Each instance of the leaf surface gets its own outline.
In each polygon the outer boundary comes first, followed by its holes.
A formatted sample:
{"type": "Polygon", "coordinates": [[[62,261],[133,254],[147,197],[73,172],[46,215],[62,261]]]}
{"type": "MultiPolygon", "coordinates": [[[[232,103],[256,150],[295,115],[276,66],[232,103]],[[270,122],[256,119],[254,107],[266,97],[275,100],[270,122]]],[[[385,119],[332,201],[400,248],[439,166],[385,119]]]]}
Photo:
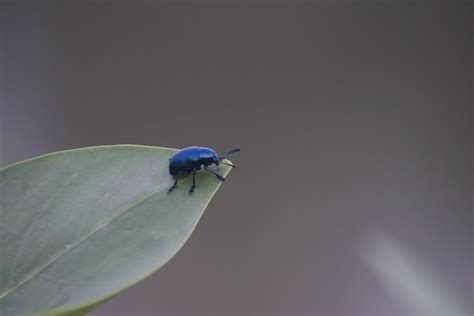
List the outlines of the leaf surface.
{"type": "MultiPolygon", "coordinates": [[[[193,195],[188,195],[191,177],[181,178],[172,194],[167,194],[167,190],[174,182],[168,171],[168,158],[177,150],[165,148],[131,145],[115,145],[84,148],[48,154],[12,165],[0,170],[0,315],[80,315],[148,276],[166,263],[178,252],[190,235],[220,183],[212,174],[200,172],[196,177],[197,188],[193,195]]],[[[231,169],[226,166],[219,166],[219,172],[225,176],[231,169]]]]}

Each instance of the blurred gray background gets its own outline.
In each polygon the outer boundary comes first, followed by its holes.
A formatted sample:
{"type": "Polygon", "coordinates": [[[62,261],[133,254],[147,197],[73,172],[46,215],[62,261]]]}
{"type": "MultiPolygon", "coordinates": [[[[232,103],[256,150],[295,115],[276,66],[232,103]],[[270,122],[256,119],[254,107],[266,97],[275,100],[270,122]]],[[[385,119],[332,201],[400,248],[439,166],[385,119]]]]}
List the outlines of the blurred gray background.
{"type": "Polygon", "coordinates": [[[209,206],[191,239],[177,256],[159,272],[100,307],[90,315],[457,315],[473,315],[473,171],[472,167],[473,123],[473,2],[447,2],[303,1],[161,1],[119,1],[23,2],[0,2],[0,152],[2,165],[57,150],[93,145],[131,143],[181,148],[191,145],[211,146],[220,152],[239,146],[244,151],[231,159],[238,165],[209,206]]]}

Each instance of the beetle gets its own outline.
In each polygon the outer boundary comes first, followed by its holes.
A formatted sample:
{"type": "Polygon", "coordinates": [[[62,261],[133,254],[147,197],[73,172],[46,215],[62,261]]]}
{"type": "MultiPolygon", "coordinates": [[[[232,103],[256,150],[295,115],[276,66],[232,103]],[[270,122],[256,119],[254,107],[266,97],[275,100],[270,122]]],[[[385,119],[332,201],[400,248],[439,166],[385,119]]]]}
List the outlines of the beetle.
{"type": "Polygon", "coordinates": [[[213,174],[221,181],[225,181],[225,178],[214,170],[208,169],[208,166],[215,164],[217,166],[221,163],[235,168],[237,166],[221,161],[229,155],[240,151],[240,149],[236,148],[228,152],[222,156],[218,156],[215,151],[207,147],[191,146],[178,151],[169,158],[169,172],[175,179],[174,184],[169,188],[168,193],[170,193],[176,188],[179,176],[182,175],[193,174],[193,180],[192,185],[189,190],[189,194],[193,193],[196,187],[195,178],[196,172],[202,169],[213,174]]]}

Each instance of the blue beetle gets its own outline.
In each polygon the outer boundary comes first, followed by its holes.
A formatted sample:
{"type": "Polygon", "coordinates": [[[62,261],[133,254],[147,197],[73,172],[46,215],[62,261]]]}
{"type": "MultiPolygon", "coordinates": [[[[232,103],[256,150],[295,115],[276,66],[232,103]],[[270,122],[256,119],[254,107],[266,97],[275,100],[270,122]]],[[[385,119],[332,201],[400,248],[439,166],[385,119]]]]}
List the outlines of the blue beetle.
{"type": "MultiPolygon", "coordinates": [[[[193,180],[192,185],[189,190],[190,194],[194,192],[196,186],[195,179],[196,172],[202,169],[213,174],[221,181],[225,181],[225,178],[215,171],[207,168],[214,163],[217,167],[221,161],[231,154],[241,150],[237,148],[228,152],[223,156],[218,156],[214,150],[204,147],[191,146],[177,151],[174,155],[169,158],[169,171],[170,175],[174,176],[175,180],[174,184],[169,188],[168,193],[172,192],[176,188],[179,175],[193,174],[193,180]]],[[[221,163],[235,168],[236,166],[229,163],[223,162],[221,163]]]]}

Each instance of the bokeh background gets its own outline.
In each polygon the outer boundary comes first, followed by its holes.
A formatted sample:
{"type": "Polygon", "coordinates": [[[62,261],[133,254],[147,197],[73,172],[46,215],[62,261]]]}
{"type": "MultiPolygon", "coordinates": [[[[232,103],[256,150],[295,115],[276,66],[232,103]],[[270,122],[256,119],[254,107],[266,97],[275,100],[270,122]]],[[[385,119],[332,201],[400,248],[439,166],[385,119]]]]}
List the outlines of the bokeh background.
{"type": "Polygon", "coordinates": [[[191,145],[213,146],[219,153],[238,146],[244,151],[231,158],[238,166],[215,197],[193,235],[181,252],[165,268],[92,312],[91,316],[122,315],[430,315],[473,315],[473,86],[473,2],[385,1],[154,1],[140,1],[0,2],[0,155],[2,165],[53,151],[92,145],[131,143],[181,148],[191,145]]]}

